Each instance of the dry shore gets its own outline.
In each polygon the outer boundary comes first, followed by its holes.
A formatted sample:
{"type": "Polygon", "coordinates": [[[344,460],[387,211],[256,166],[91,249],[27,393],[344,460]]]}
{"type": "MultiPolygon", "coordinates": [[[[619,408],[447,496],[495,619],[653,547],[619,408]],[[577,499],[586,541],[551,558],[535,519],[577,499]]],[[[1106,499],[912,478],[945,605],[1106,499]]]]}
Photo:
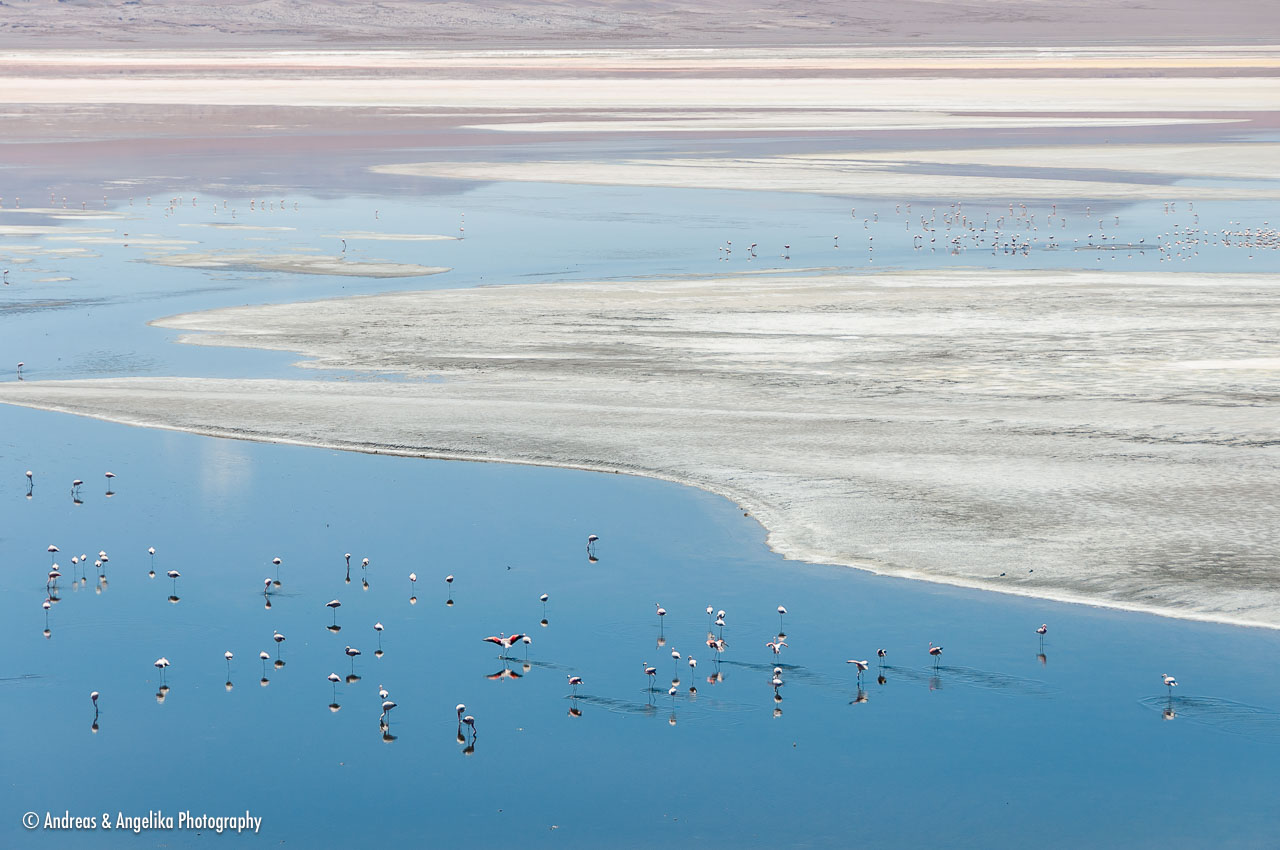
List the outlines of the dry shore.
{"type": "Polygon", "coordinates": [[[1255,276],[947,271],[856,276],[701,278],[447,290],[211,311],[160,320],[189,342],[298,351],[310,367],[403,374],[412,380],[367,382],[150,379],[3,384],[0,401],[207,434],[433,457],[511,461],[643,474],[694,484],[734,499],[765,525],[771,546],[788,557],[858,566],[894,575],[1204,619],[1280,627],[1280,400],[1274,392],[1279,331],[1274,280],[1255,276]]]}

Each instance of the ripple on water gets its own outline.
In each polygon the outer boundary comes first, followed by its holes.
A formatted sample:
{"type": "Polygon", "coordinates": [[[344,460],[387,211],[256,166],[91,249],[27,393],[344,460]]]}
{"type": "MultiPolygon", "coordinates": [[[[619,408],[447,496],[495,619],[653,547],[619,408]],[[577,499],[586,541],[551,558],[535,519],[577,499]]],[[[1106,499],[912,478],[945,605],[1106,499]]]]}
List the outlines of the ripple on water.
{"type": "Polygon", "coordinates": [[[920,669],[885,665],[882,669],[887,673],[912,681],[929,682],[935,686],[950,685],[961,685],[1010,694],[1046,697],[1058,693],[1059,689],[1038,680],[960,666],[942,665],[920,669]]]}
{"type": "Polygon", "coordinates": [[[1168,697],[1153,696],[1139,700],[1139,704],[1146,708],[1162,713],[1169,719],[1183,719],[1217,729],[1228,734],[1241,735],[1254,740],[1273,742],[1280,741],[1280,712],[1265,708],[1213,697],[1182,696],[1168,697]]]}

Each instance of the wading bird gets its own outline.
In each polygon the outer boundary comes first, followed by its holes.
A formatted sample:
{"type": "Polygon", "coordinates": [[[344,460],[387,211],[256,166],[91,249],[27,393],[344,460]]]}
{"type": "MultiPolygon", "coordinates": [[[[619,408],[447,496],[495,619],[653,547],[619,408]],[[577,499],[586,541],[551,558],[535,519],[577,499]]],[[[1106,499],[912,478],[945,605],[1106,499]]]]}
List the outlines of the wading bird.
{"type": "Polygon", "coordinates": [[[862,673],[868,669],[869,665],[866,660],[847,660],[846,663],[855,665],[857,673],[857,679],[860,683],[861,679],[862,673]]]}

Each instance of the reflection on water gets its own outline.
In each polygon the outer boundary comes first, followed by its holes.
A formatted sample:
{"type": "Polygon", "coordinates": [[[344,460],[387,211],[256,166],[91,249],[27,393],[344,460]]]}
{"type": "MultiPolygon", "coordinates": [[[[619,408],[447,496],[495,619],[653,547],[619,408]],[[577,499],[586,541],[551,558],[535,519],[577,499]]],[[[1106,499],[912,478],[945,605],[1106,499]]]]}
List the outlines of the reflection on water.
{"type": "Polygon", "coordinates": [[[1143,707],[1160,711],[1166,720],[1177,718],[1211,727],[1219,731],[1242,736],[1257,741],[1280,742],[1280,711],[1242,703],[1223,698],[1204,696],[1172,695],[1168,697],[1148,697],[1138,701],[1143,707]]]}
{"type": "MultiPolygon", "coordinates": [[[[804,815],[806,834],[832,845],[848,832],[843,816],[849,793],[874,793],[883,821],[862,824],[863,840],[880,845],[930,843],[914,820],[921,786],[947,782],[952,803],[981,810],[991,799],[1014,800],[1004,820],[974,833],[993,841],[1049,829],[1085,844],[1146,840],[1131,812],[1174,825],[1185,838],[1212,840],[1208,808],[1239,810],[1241,835],[1263,836],[1270,765],[1280,752],[1275,715],[1248,705],[1280,705],[1280,693],[1243,662],[1277,639],[1271,635],[931,587],[781,560],[763,548],[758,525],[718,498],[657,482],[546,469],[436,463],[246,443],[233,456],[207,450],[209,439],[145,431],[57,415],[6,409],[2,466],[19,472],[0,479],[0,500],[16,517],[0,540],[0,558],[21,567],[0,571],[0,625],[15,674],[0,681],[0,718],[11,728],[66,728],[64,736],[8,736],[1,774],[19,808],[47,806],[33,790],[65,784],[65,765],[111,777],[94,800],[107,808],[245,808],[283,784],[307,806],[281,802],[264,828],[277,840],[348,844],[364,840],[366,826],[336,813],[377,807],[388,825],[418,829],[411,802],[425,794],[450,799],[459,816],[433,827],[445,843],[540,846],[534,824],[552,818],[587,846],[647,834],[665,811],[691,824],[686,838],[749,845],[794,841],[795,827],[777,821],[778,806],[804,815]],[[366,593],[351,594],[344,550],[369,551],[361,576],[390,563],[422,569],[424,539],[430,542],[429,562],[453,574],[477,604],[409,606],[402,581],[375,582],[366,593]],[[58,641],[41,638],[49,541],[110,555],[111,592],[50,594],[58,641]],[[75,509],[63,500],[26,500],[25,468],[59,479],[105,455],[128,487],[75,509]],[[1213,672],[1218,702],[1173,700],[1178,724],[1146,724],[1131,716],[1136,699],[1168,707],[1155,676],[1171,656],[1213,672]],[[234,500],[184,483],[206,462],[260,470],[234,500]],[[696,827],[711,781],[719,798],[748,797],[768,773],[771,803],[696,827]],[[688,650],[706,643],[708,598],[733,611],[731,641],[688,666],[688,650]],[[1078,818],[1085,785],[1123,798],[1130,813],[1121,823],[1078,818]],[[1026,631],[1049,616],[1055,624],[1055,668],[1027,652],[1026,631]],[[860,686],[845,659],[869,658],[879,645],[910,664],[878,665],[876,685],[860,686]],[[153,565],[182,571],[183,603],[169,606],[151,583],[153,565]],[[583,562],[580,542],[589,527],[610,542],[607,572],[583,562]],[[780,585],[790,605],[786,654],[777,657],[763,644],[776,634],[780,585]],[[90,688],[112,709],[92,739],[80,713],[90,688]],[[128,757],[164,740],[168,757],[157,774],[133,768],[128,757]],[[279,552],[290,585],[262,593],[263,565],[279,552]],[[1152,745],[1140,778],[1113,741],[1152,745]],[[981,668],[929,662],[927,639],[944,640],[948,659],[981,659],[981,668]],[[534,630],[537,636],[505,646],[497,662],[483,636],[534,630]],[[371,634],[391,651],[367,660],[343,648],[371,634]],[[556,600],[556,628],[538,629],[543,591],[556,600]],[[231,687],[251,662],[257,650],[260,689],[231,687]],[[372,735],[382,684],[398,705],[372,735]],[[515,816],[482,829],[474,824],[493,807],[515,816]],[[495,804],[492,789],[503,782],[522,790],[495,804]],[[1034,790],[1008,778],[1032,771],[1043,777],[1034,790]],[[324,608],[341,598],[342,634],[324,608]],[[964,784],[947,780],[954,763],[967,764],[964,784]],[[660,593],[666,613],[659,625],[650,601],[660,593]],[[163,684],[150,663],[171,658],[163,684]],[[576,695],[565,684],[568,673],[584,677],[576,695]],[[660,628],[667,646],[651,656],[660,628]]],[[[22,846],[11,823],[0,823],[0,844],[22,846]]]]}

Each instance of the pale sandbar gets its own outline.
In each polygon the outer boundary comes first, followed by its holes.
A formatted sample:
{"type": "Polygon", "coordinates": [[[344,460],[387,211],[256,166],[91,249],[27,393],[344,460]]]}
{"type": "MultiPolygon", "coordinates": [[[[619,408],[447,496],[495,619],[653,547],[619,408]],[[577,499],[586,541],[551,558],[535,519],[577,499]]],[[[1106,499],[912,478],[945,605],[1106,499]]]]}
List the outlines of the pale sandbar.
{"type": "Polygon", "coordinates": [[[433,381],[223,380],[159,378],[0,384],[0,400],[143,425],[225,436],[431,457],[511,461],[640,474],[686,482],[733,498],[767,528],[770,546],[788,557],[856,566],[898,576],[1210,620],[1280,626],[1280,401],[1269,369],[1280,327],[1276,279],[1249,275],[953,271],[868,275],[766,276],[532,285],[400,294],[210,311],[161,320],[191,343],[297,351],[311,369],[396,373],[433,381]]]}

